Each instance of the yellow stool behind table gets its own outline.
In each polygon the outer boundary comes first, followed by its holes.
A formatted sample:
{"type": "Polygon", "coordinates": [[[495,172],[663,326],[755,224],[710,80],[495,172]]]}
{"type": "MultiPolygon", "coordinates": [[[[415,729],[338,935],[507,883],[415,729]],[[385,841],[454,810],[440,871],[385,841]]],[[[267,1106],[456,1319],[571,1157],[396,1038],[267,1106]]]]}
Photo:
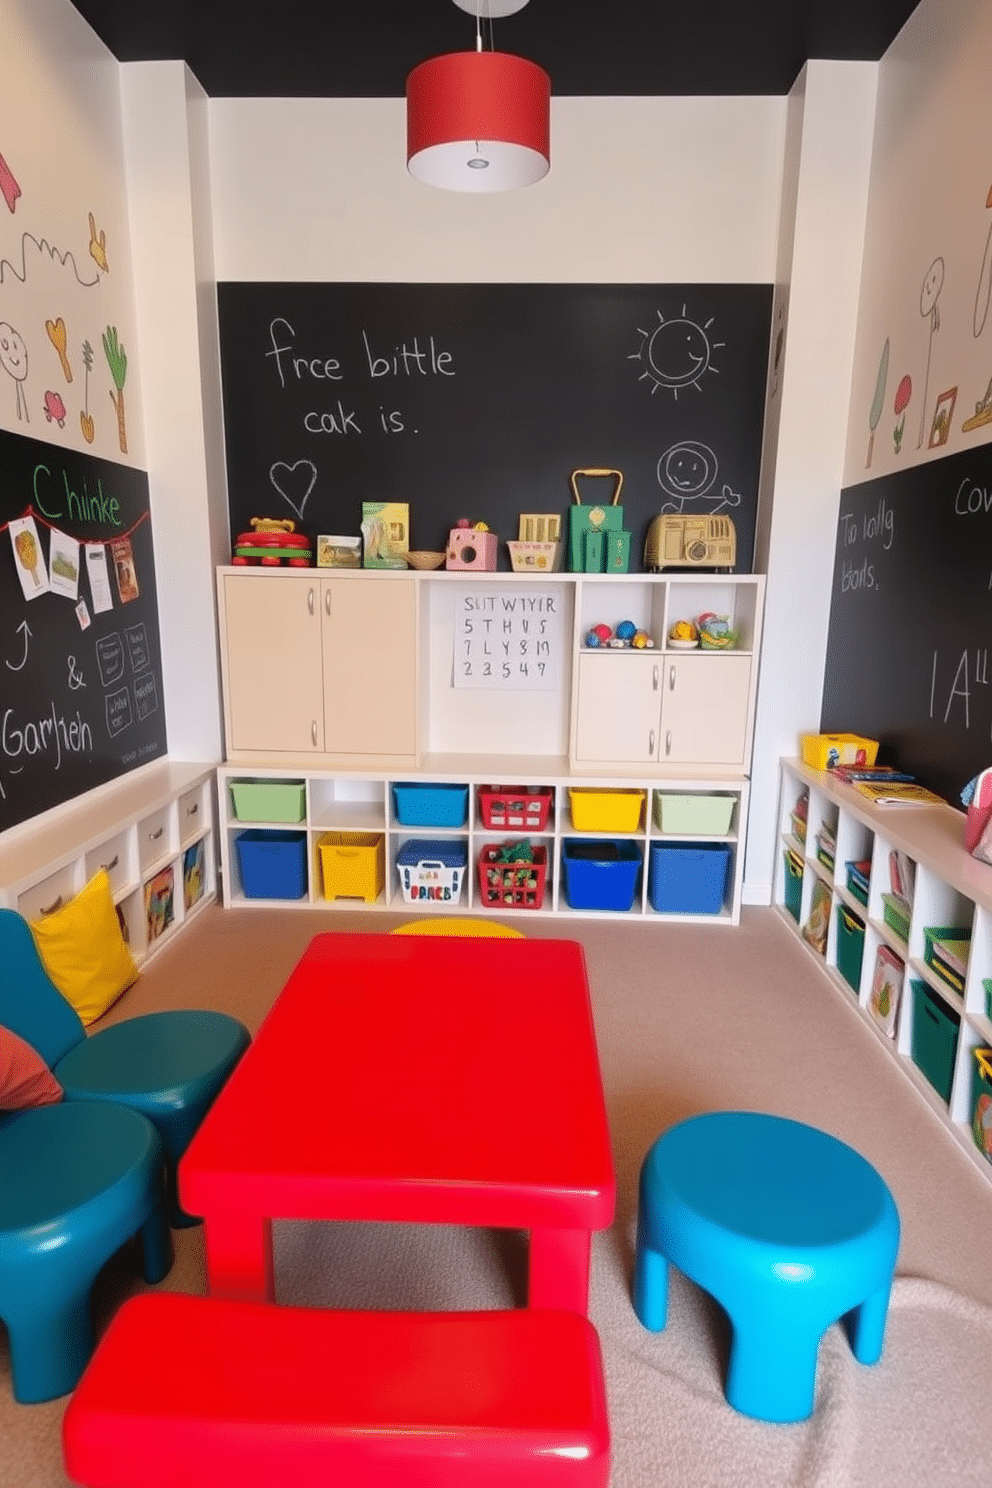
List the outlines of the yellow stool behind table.
{"type": "Polygon", "coordinates": [[[435,918],[431,917],[409,922],[397,927],[389,933],[396,935],[436,935],[454,937],[512,938],[524,938],[523,932],[496,922],[477,918],[435,918]]]}

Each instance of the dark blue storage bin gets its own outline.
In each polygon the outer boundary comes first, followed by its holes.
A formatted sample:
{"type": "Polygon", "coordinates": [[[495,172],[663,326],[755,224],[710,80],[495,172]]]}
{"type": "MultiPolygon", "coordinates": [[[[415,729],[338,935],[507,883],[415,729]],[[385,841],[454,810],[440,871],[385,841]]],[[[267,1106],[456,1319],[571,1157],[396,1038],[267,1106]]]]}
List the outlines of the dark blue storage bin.
{"type": "Polygon", "coordinates": [[[600,840],[565,838],[562,845],[563,890],[570,908],[629,911],[633,906],[639,885],[642,866],[641,850],[631,839],[600,840]]]}
{"type": "Polygon", "coordinates": [[[306,834],[302,832],[250,829],[239,834],[235,840],[243,891],[247,898],[274,899],[300,899],[308,892],[306,834]]]}
{"type": "Polygon", "coordinates": [[[467,820],[468,785],[411,783],[392,786],[396,820],[400,825],[443,827],[461,827],[467,820]]]}
{"type": "Polygon", "coordinates": [[[726,844],[700,843],[677,845],[655,842],[650,847],[649,897],[653,908],[660,913],[684,913],[717,914],[723,909],[730,863],[730,848],[726,844]]]}

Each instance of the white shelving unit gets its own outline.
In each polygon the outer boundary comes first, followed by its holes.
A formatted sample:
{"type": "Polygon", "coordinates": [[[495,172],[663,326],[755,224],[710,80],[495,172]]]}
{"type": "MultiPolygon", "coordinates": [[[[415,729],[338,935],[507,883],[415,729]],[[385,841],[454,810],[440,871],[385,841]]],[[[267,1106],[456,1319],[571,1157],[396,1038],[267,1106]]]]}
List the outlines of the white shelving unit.
{"type": "Polygon", "coordinates": [[[342,904],[322,898],[318,839],[326,831],[383,833],[386,847],[386,884],[379,907],[403,908],[395,857],[409,837],[445,836],[443,830],[400,827],[392,808],[392,785],[408,782],[464,785],[471,801],[465,825],[450,834],[464,841],[469,861],[458,909],[479,912],[477,862],[482,847],[509,834],[485,831],[478,809],[479,785],[553,788],[555,809],[540,840],[549,858],[542,909],[516,913],[618,913],[647,920],[672,917],[653,910],[648,870],[652,846],[661,836],[652,812],[656,792],[732,795],[728,887],[720,913],[698,915],[699,920],[738,923],[764,583],[763,576],[686,573],[628,576],[416,571],[385,576],[344,570],[311,573],[229,567],[217,570],[228,760],[218,773],[224,903],[246,903],[235,844],[239,831],[274,825],[235,820],[228,787],[230,780],[295,780],[305,787],[307,893],[296,902],[342,904]],[[602,834],[633,839],[643,862],[633,910],[571,910],[562,889],[563,839],[579,835],[570,819],[568,789],[582,787],[644,790],[646,800],[637,832],[602,834]],[[735,641],[728,651],[685,651],[667,645],[672,624],[709,612],[726,617],[735,641]],[[362,594],[368,625],[348,630],[352,672],[362,683],[329,693],[327,661],[341,652],[340,614],[354,611],[348,591],[362,594]],[[651,637],[653,648],[620,651],[591,648],[586,639],[593,625],[628,620],[651,637]],[[271,703],[284,686],[288,656],[301,677],[284,738],[279,731],[280,710],[271,703]],[[328,740],[354,736],[370,706],[383,723],[353,755],[328,740]],[[395,623],[375,624],[377,593],[387,598],[395,623]],[[413,687],[383,684],[413,669],[413,687]],[[244,721],[266,742],[253,748],[244,721]],[[408,756],[395,742],[413,739],[408,756]]]}
{"type": "Polygon", "coordinates": [[[216,898],[217,860],[214,820],[214,769],[201,764],[156,763],[7,831],[0,840],[0,903],[32,921],[59,907],[77,893],[101,867],[106,868],[131,951],[139,965],[158,952],[216,898]]]}
{"type": "MultiPolygon", "coordinates": [[[[532,768],[508,781],[476,758],[472,770],[361,776],[328,772],[290,774],[283,770],[224,765],[217,770],[223,863],[224,906],[324,907],[330,912],[366,907],[379,910],[479,914],[481,910],[477,863],[482,847],[522,836],[545,849],[548,864],[542,907],[507,910],[522,920],[534,914],[650,920],[680,919],[735,925],[739,920],[743,855],[742,826],[747,814],[748,782],[739,778],[711,778],[704,783],[625,777],[620,789],[644,791],[637,830],[599,833],[577,830],[572,823],[569,789],[603,788],[603,777],[550,772],[535,760],[526,761],[532,768]],[[719,914],[657,913],[650,902],[648,868],[653,845],[690,846],[701,843],[726,844],[729,854],[728,885],[719,914]],[[642,862],[632,910],[576,910],[569,907],[562,883],[561,857],[564,840],[576,838],[586,842],[604,839],[634,842],[642,862]],[[241,882],[237,838],[245,830],[278,833],[295,830],[306,835],[307,891],[300,899],[246,898],[241,882]],[[325,899],[318,842],[329,831],[383,835],[385,842],[385,886],[374,905],[351,898],[325,899]],[[458,842],[466,847],[467,869],[458,902],[439,906],[408,905],[403,897],[395,858],[410,839],[458,842]],[[722,836],[662,834],[654,817],[654,795],[673,791],[732,797],[730,830],[722,836]],[[458,828],[405,826],[396,821],[394,784],[462,784],[467,790],[466,822],[458,828]],[[234,812],[230,783],[247,780],[296,780],[305,787],[305,817],[295,826],[237,819],[234,812]],[[479,804],[479,787],[512,785],[533,793],[538,786],[553,789],[554,800],[544,831],[485,828],[479,804]]],[[[503,913],[503,907],[485,906],[486,912],[503,913]]],[[[500,759],[487,761],[491,766],[507,763],[500,759]]]]}
{"type": "Polygon", "coordinates": [[[965,852],[963,813],[949,806],[876,806],[839,781],[794,759],[781,761],[779,832],[774,901],[787,924],[800,936],[832,985],[860,1014],[934,1113],[945,1121],[992,1182],[992,1166],[978,1150],[972,1135],[974,1048],[992,1045],[988,987],[992,989],[992,869],[965,852]],[[925,1050],[926,1029],[913,1029],[921,999],[912,992],[913,982],[926,987],[946,1016],[946,1028],[959,1023],[949,1093],[946,1101],[913,1056],[925,1050]],[[970,933],[970,949],[960,991],[928,964],[926,929],[954,926],[970,933]],[[872,990],[879,947],[887,947],[906,967],[892,1032],[886,1032],[872,1006],[872,990]],[[913,885],[907,935],[903,936],[887,916],[884,896],[892,894],[892,855],[909,867],[913,885]],[[817,884],[830,893],[829,925],[822,955],[804,934],[817,884]],[[841,948],[838,907],[864,924],[864,947],[859,976],[841,948]],[[847,864],[860,861],[870,863],[867,905],[850,891],[847,864]],[[832,868],[818,854],[818,837],[824,825],[837,837],[832,868]],[[788,866],[789,854],[802,865],[801,883],[788,866]],[[795,808],[805,801],[806,833],[800,836],[802,810],[795,808]]]}

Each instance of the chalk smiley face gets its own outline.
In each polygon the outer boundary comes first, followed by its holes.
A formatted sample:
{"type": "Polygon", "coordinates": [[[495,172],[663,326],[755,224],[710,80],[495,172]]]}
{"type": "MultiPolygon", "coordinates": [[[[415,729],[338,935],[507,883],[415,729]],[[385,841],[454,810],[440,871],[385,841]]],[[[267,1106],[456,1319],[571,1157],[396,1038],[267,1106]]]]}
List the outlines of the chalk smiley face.
{"type": "Polygon", "coordinates": [[[6,372],[18,382],[23,382],[27,376],[28,364],[26,345],[20,333],[8,323],[4,322],[0,324],[0,364],[6,372]]]}
{"type": "Polygon", "coordinates": [[[717,475],[717,462],[713,451],[707,446],[695,441],[682,441],[668,449],[659,460],[657,468],[657,478],[662,489],[669,495],[681,500],[702,497],[709,489],[717,475]]]}

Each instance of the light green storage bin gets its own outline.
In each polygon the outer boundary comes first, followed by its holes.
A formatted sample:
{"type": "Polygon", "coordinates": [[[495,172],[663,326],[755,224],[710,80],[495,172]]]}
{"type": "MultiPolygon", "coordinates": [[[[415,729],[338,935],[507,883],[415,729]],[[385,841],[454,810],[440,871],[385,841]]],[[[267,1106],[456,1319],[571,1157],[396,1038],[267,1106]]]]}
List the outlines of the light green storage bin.
{"type": "Polygon", "coordinates": [[[736,796],[721,794],[656,792],[654,796],[654,811],[656,826],[666,834],[689,836],[726,835],[730,829],[736,796]]]}
{"type": "Polygon", "coordinates": [[[304,819],[306,812],[306,788],[304,782],[275,780],[230,781],[230,789],[235,815],[238,820],[271,823],[295,823],[304,819]]]}

